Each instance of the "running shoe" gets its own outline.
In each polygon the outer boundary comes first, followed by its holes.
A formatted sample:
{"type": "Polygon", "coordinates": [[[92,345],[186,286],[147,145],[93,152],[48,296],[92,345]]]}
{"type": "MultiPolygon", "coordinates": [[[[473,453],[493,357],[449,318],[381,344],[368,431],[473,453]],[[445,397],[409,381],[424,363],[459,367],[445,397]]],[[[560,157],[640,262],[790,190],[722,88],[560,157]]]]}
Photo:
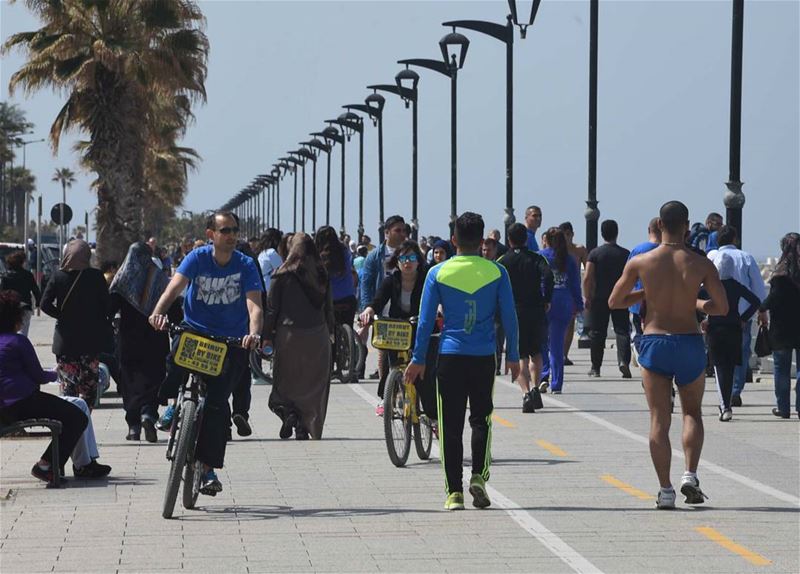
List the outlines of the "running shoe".
{"type": "Polygon", "coordinates": [[[630,379],[632,378],[632,374],[628,365],[622,364],[618,366],[624,380],[625,379],[630,379]]]}
{"type": "MultiPolygon", "coordinates": [[[[473,498],[473,506],[476,508],[485,508],[489,507],[491,503],[486,488],[485,481],[481,475],[477,474],[473,474],[470,481],[469,491],[473,498]]],[[[463,502],[463,495],[462,497],[462,504],[463,502]]]]}
{"type": "Polygon", "coordinates": [[[674,509],[676,500],[676,493],[674,489],[670,488],[669,490],[660,490],[657,496],[656,503],[657,509],[674,509]]]}
{"type": "Polygon", "coordinates": [[[252,435],[252,428],[247,417],[244,415],[239,413],[233,414],[232,421],[237,429],[237,433],[239,436],[246,437],[252,435]]]}
{"type": "Polygon", "coordinates": [[[719,420],[723,422],[727,422],[731,420],[732,418],[732,410],[730,409],[725,409],[720,413],[719,420]]]}
{"type": "Polygon", "coordinates": [[[561,389],[555,389],[550,392],[554,395],[558,395],[562,394],[562,393],[561,389]]]}
{"type": "Polygon", "coordinates": [[[690,475],[684,474],[681,480],[681,492],[685,497],[685,504],[702,504],[707,497],[700,488],[699,481],[696,477],[690,475]]]}
{"type": "MultiPolygon", "coordinates": [[[[48,483],[52,481],[53,469],[52,464],[49,469],[46,470],[40,467],[38,463],[32,467],[31,471],[31,475],[36,478],[40,480],[48,483]]],[[[62,484],[68,481],[63,476],[59,476],[58,484],[62,484]]],[[[463,503],[462,506],[463,509],[463,503]]]]}
{"type": "Polygon", "coordinates": [[[159,430],[168,432],[170,429],[174,415],[175,407],[172,404],[168,405],[163,414],[155,424],[155,428],[159,430]]]}
{"type": "Polygon", "coordinates": [[[383,417],[384,415],[384,407],[383,403],[379,403],[376,407],[375,411],[375,415],[379,417],[383,417]]]}
{"type": "Polygon", "coordinates": [[[73,473],[76,478],[87,479],[95,479],[107,477],[112,469],[111,466],[98,463],[95,459],[92,459],[90,463],[84,466],[79,468],[73,465],[73,473]]]}
{"type": "Polygon", "coordinates": [[[454,492],[449,494],[446,500],[444,508],[449,511],[460,510],[464,510],[464,498],[462,492],[454,492]]]}
{"type": "Polygon", "coordinates": [[[541,393],[538,389],[534,387],[530,392],[530,395],[535,409],[542,409],[544,405],[542,400],[541,393]]]}
{"type": "Polygon", "coordinates": [[[568,358],[565,355],[563,365],[566,366],[573,366],[574,364],[575,363],[568,358]]]}
{"type": "Polygon", "coordinates": [[[591,378],[599,378],[600,376],[600,374],[599,370],[593,369],[592,369],[588,372],[588,376],[591,378]]]}
{"type": "Polygon", "coordinates": [[[199,492],[204,495],[213,496],[222,491],[222,485],[213,469],[209,469],[203,476],[201,480],[201,486],[199,492]]]}
{"type": "Polygon", "coordinates": [[[550,386],[549,380],[545,380],[539,383],[538,389],[540,393],[547,393],[548,390],[550,386]]]}

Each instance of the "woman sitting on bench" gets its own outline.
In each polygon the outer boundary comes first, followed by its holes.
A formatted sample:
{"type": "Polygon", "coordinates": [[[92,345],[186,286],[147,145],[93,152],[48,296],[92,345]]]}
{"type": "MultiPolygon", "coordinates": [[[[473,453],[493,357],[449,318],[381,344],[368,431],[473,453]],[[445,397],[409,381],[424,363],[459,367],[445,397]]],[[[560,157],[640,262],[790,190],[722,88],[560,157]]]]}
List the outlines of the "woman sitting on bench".
{"type": "Polygon", "coordinates": [[[98,464],[92,457],[85,457],[85,448],[74,448],[81,443],[94,444],[93,432],[85,433],[89,420],[81,406],[40,390],[40,385],[55,381],[57,377],[56,371],[43,370],[29,339],[17,333],[22,323],[23,314],[18,293],[11,291],[0,291],[0,419],[8,423],[29,419],[44,418],[62,422],[62,430],[58,438],[59,460],[53,462],[49,445],[39,461],[33,466],[31,474],[42,481],[51,482],[52,474],[63,468],[68,458],[73,455],[75,477],[83,478],[98,478],[106,475],[112,470],[110,466],[98,464]]]}

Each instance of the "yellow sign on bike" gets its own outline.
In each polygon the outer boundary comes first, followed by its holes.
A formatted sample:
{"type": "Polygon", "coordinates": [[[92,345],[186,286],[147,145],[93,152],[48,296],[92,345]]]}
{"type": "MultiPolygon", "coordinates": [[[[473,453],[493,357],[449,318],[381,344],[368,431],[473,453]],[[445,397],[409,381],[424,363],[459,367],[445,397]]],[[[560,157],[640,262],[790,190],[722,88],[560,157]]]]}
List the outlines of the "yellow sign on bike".
{"type": "Polygon", "coordinates": [[[398,351],[403,351],[408,350],[412,347],[413,333],[413,328],[410,322],[403,320],[376,319],[373,324],[373,329],[372,344],[376,349],[398,351]]]}
{"type": "Polygon", "coordinates": [[[227,345],[189,332],[183,332],[180,337],[178,347],[174,357],[175,364],[195,372],[215,377],[221,374],[228,349],[227,345]]]}

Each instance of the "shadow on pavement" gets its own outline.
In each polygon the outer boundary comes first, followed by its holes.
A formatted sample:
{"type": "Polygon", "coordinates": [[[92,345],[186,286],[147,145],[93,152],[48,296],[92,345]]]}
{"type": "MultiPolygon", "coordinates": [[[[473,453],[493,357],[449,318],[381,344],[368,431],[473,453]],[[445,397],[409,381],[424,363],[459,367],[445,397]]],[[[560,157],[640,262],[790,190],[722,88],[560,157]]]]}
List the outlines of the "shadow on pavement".
{"type": "Polygon", "coordinates": [[[289,506],[265,505],[258,506],[197,507],[198,514],[193,513],[174,517],[175,520],[195,521],[244,520],[269,520],[283,517],[306,518],[339,518],[369,516],[381,516],[410,513],[421,514],[441,513],[443,511],[436,509],[410,508],[345,508],[295,509],[289,506]]]}

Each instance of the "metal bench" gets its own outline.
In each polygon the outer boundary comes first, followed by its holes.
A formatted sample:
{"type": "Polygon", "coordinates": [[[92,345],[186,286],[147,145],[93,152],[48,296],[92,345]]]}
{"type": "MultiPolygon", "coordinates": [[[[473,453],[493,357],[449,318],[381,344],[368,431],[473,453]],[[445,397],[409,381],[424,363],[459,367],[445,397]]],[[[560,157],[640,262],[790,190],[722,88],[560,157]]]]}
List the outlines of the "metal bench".
{"type": "Polygon", "coordinates": [[[52,439],[51,458],[51,466],[53,470],[51,482],[48,482],[47,488],[59,488],[61,485],[58,461],[59,457],[58,437],[62,429],[62,422],[51,419],[42,418],[40,419],[27,419],[9,423],[0,420],[0,438],[18,432],[27,428],[38,427],[44,427],[48,429],[52,439]]]}

